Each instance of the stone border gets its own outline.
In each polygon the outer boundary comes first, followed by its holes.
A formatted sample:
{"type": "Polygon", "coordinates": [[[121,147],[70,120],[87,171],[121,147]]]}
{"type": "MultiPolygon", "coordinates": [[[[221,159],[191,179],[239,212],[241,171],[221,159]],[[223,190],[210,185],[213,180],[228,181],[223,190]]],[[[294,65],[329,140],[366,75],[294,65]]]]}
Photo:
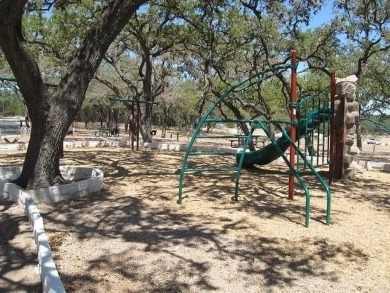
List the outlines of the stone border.
{"type": "Polygon", "coordinates": [[[59,293],[66,293],[65,289],[55,265],[50,247],[49,241],[44,229],[43,219],[34,200],[49,202],[56,202],[79,196],[84,196],[100,190],[102,186],[103,174],[101,170],[82,167],[61,167],[64,177],[68,177],[80,181],[58,186],[53,186],[49,188],[30,191],[31,190],[25,190],[7,181],[16,178],[21,171],[21,167],[0,167],[0,196],[17,203],[24,211],[31,225],[37,250],[38,262],[38,268],[42,284],[42,292],[59,293]]]}
{"type": "Polygon", "coordinates": [[[377,162],[369,161],[364,161],[364,167],[368,170],[377,170],[385,172],[390,172],[390,163],[377,162]]]}
{"type": "MultiPolygon", "coordinates": [[[[187,143],[158,142],[154,142],[150,143],[147,142],[143,143],[143,147],[153,149],[163,150],[176,151],[185,151],[187,147],[187,143]]],[[[195,152],[213,152],[221,154],[236,154],[242,151],[242,148],[219,147],[203,145],[193,145],[192,150],[195,152]]],[[[246,150],[247,153],[250,150],[246,150]]]]}
{"type": "Polygon", "coordinates": [[[77,197],[82,197],[92,193],[100,191],[102,187],[103,175],[101,170],[85,167],[60,167],[61,173],[65,179],[74,181],[72,183],[59,185],[33,190],[25,190],[14,184],[8,182],[8,180],[12,180],[17,178],[21,172],[22,167],[16,166],[11,166],[9,167],[0,167],[0,190],[3,194],[4,197],[9,198],[16,202],[18,194],[23,194],[25,193],[32,198],[35,203],[43,202],[48,203],[53,203],[77,197]]]}
{"type": "MultiPolygon", "coordinates": [[[[127,139],[94,139],[90,140],[70,141],[64,140],[64,148],[68,148],[97,147],[131,147],[131,142],[127,139]]],[[[27,150],[28,142],[17,142],[15,143],[0,143],[0,151],[13,151],[20,150],[18,151],[27,150]]]]}
{"type": "MultiPolygon", "coordinates": [[[[24,211],[29,221],[32,228],[34,240],[36,245],[38,261],[38,270],[41,278],[42,286],[42,292],[52,292],[61,293],[66,292],[55,265],[50,247],[49,241],[44,229],[43,219],[38,209],[30,195],[22,190],[13,188],[11,192],[2,192],[2,196],[18,204],[24,211]]],[[[11,185],[13,183],[6,183],[1,186],[11,185]]]]}

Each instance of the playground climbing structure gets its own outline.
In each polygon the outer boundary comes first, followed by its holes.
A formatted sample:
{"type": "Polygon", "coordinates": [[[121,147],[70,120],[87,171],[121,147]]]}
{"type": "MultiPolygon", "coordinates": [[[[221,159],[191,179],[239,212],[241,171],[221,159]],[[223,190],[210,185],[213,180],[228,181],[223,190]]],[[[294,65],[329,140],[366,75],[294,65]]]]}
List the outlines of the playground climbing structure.
{"type": "MultiPolygon", "coordinates": [[[[193,134],[189,140],[180,171],[178,203],[182,203],[184,196],[185,178],[187,174],[232,173],[235,182],[233,200],[238,201],[240,176],[243,168],[268,164],[279,158],[283,160],[288,167],[289,177],[289,191],[288,198],[293,199],[295,179],[305,194],[305,226],[309,227],[310,217],[310,204],[311,196],[307,183],[301,174],[301,169],[308,168],[326,194],[325,221],[329,226],[331,219],[331,192],[327,182],[316,170],[316,166],[331,163],[329,182],[340,166],[339,151],[343,157],[341,165],[344,167],[345,154],[343,146],[340,150],[340,145],[344,142],[345,126],[343,130],[343,134],[335,139],[331,137],[335,132],[338,121],[333,115],[335,111],[336,84],[333,76],[330,93],[324,97],[303,97],[297,98],[297,60],[295,51],[293,51],[290,64],[273,67],[253,75],[231,87],[212,104],[194,128],[193,134]],[[291,72],[290,99],[289,107],[290,119],[282,120],[264,120],[252,118],[248,110],[244,107],[233,113],[229,105],[240,105],[243,96],[247,97],[251,95],[277,75],[286,75],[286,72],[291,72]],[[205,132],[210,123],[238,125],[247,130],[239,134],[212,134],[205,132]],[[230,139],[241,141],[242,148],[228,150],[217,147],[204,148],[196,142],[204,143],[216,139],[230,139]],[[204,156],[225,156],[230,155],[235,156],[235,164],[223,166],[199,164],[200,159],[204,156]],[[254,148],[255,134],[259,130],[264,134],[268,141],[267,145],[260,149],[254,148]],[[274,132],[279,132],[279,137],[275,137],[274,132]],[[329,96],[333,99],[330,103],[329,96]]],[[[344,115],[341,119],[345,120],[344,115]]]]}
{"type": "Polygon", "coordinates": [[[334,179],[353,179],[357,169],[357,159],[360,151],[357,145],[357,129],[359,126],[359,104],[356,99],[356,76],[351,76],[341,79],[332,74],[331,79],[331,107],[333,114],[331,120],[331,130],[330,163],[329,180],[330,184],[334,179]]]}

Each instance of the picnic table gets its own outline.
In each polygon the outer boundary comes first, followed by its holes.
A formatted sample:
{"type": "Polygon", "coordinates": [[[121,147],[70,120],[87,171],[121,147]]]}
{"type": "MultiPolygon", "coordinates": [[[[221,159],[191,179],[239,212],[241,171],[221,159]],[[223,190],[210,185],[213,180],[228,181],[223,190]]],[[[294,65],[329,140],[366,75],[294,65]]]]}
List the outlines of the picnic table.
{"type": "Polygon", "coordinates": [[[179,139],[179,131],[168,130],[167,132],[170,136],[170,138],[173,138],[175,135],[177,142],[179,139]]]}
{"type": "Polygon", "coordinates": [[[96,138],[97,137],[101,136],[104,137],[119,136],[119,130],[116,128],[111,128],[101,127],[103,128],[99,128],[95,133],[96,138]]]}
{"type": "MultiPolygon", "coordinates": [[[[244,145],[245,141],[245,137],[239,137],[230,139],[229,140],[232,148],[237,148],[244,145]]],[[[258,144],[261,143],[263,148],[265,146],[265,142],[267,141],[266,137],[259,135],[253,135],[252,137],[254,141],[254,145],[259,148],[258,144]]]]}

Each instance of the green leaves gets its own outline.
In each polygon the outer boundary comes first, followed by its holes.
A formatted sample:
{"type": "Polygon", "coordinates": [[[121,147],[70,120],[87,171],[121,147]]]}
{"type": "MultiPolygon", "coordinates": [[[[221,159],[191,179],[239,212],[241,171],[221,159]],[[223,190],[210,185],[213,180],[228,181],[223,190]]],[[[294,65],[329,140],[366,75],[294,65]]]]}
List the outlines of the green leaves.
{"type": "MultiPolygon", "coordinates": [[[[129,23],[110,48],[108,56],[116,65],[107,62],[101,65],[98,76],[111,84],[107,92],[129,96],[142,93],[155,99],[165,91],[170,92],[173,86],[172,79],[193,79],[196,86],[199,103],[188,103],[182,110],[186,113],[189,107],[202,104],[200,99],[221,94],[232,85],[254,73],[276,65],[288,62],[290,50],[296,48],[300,61],[300,84],[302,94],[319,92],[328,86],[330,72],[335,71],[339,77],[355,74],[359,76],[359,98],[366,111],[383,111],[388,105],[385,101],[389,94],[389,86],[385,79],[389,72],[385,65],[390,46],[390,3],[384,0],[374,1],[357,0],[353,1],[332,1],[334,17],[326,24],[316,28],[311,25],[324,5],[329,6],[330,1],[319,0],[315,1],[217,0],[208,1],[200,0],[154,0],[147,3],[129,23]]],[[[102,9],[103,2],[90,0],[61,0],[51,6],[47,1],[34,1],[35,9],[30,9],[25,21],[25,36],[39,61],[47,82],[56,83],[80,44],[86,32],[102,9]],[[42,10],[51,7],[50,12],[42,10]]],[[[286,101],[288,97],[288,75],[280,75],[277,80],[262,85],[243,98],[261,108],[259,115],[282,115],[287,112],[286,101]]]]}

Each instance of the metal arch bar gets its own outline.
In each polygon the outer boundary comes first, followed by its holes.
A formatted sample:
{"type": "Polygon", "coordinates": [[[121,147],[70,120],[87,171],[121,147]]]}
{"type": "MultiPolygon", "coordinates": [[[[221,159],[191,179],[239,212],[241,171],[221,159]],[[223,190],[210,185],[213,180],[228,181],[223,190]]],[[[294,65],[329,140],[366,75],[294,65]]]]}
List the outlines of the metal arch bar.
{"type": "MultiPolygon", "coordinates": [[[[182,166],[180,170],[179,181],[179,191],[177,203],[180,204],[182,203],[183,195],[183,190],[184,180],[187,163],[189,157],[189,153],[190,153],[193,147],[195,141],[202,127],[212,112],[217,106],[219,104],[227,97],[237,89],[243,86],[246,82],[250,82],[255,79],[263,76],[268,73],[272,73],[274,76],[278,70],[279,71],[291,68],[296,68],[295,65],[288,64],[283,66],[276,66],[265,70],[259,73],[255,74],[231,87],[219,98],[215,101],[213,105],[212,104],[196,126],[191,138],[187,145],[186,151],[182,161],[182,166]]],[[[238,184],[237,176],[236,178],[236,184],[238,184]]]]}

